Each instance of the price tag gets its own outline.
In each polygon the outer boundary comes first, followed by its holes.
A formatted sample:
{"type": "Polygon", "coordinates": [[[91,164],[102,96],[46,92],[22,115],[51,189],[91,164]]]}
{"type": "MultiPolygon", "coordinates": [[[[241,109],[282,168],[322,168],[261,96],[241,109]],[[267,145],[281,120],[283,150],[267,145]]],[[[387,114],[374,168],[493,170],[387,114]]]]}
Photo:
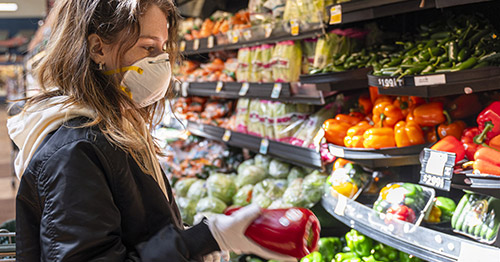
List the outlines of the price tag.
{"type": "Polygon", "coordinates": [[[247,41],[251,39],[252,37],[252,33],[250,29],[248,30],[246,30],[243,35],[244,35],[244,37],[247,41]]]}
{"type": "Polygon", "coordinates": [[[477,243],[473,243],[468,241],[460,241],[460,253],[457,262],[472,262],[470,261],[479,262],[485,262],[500,261],[500,249],[483,245],[477,243]]]}
{"type": "Polygon", "coordinates": [[[209,49],[214,47],[214,36],[209,36],[207,40],[207,48],[209,48],[209,49]]]}
{"type": "Polygon", "coordinates": [[[317,148],[318,153],[320,150],[321,145],[320,144],[323,138],[324,138],[325,132],[323,128],[320,128],[319,130],[313,139],[313,146],[314,144],[317,148]]]}
{"type": "Polygon", "coordinates": [[[215,91],[216,93],[220,93],[224,85],[224,84],[222,81],[218,81],[216,87],[215,91]]]}
{"type": "Polygon", "coordinates": [[[341,216],[344,216],[346,207],[347,207],[347,197],[339,193],[337,196],[337,200],[338,200],[337,204],[334,210],[334,213],[341,216]]]}
{"type": "Polygon", "coordinates": [[[455,163],[456,154],[452,153],[438,151],[426,148],[424,150],[424,156],[421,164],[420,181],[419,183],[433,187],[439,189],[449,191],[451,186],[451,179],[453,175],[453,170],[455,163]]]}
{"type": "Polygon", "coordinates": [[[269,38],[271,36],[273,29],[273,28],[272,24],[264,24],[265,38],[269,38]]]}
{"type": "Polygon", "coordinates": [[[339,147],[333,146],[329,146],[329,150],[331,154],[337,157],[343,158],[344,156],[344,149],[339,147]]]}
{"type": "Polygon", "coordinates": [[[263,155],[266,155],[268,151],[269,144],[269,140],[267,139],[262,139],[260,144],[259,153],[263,155]]]}
{"type": "Polygon", "coordinates": [[[228,37],[231,43],[234,43],[232,44],[238,43],[239,39],[239,32],[236,30],[231,30],[233,31],[228,31],[228,37]]]}
{"type": "Polygon", "coordinates": [[[249,83],[245,82],[244,83],[243,82],[240,90],[238,94],[240,95],[238,96],[245,96],[247,93],[249,89],[249,85],[250,87],[249,83]]]}
{"type": "Polygon", "coordinates": [[[299,21],[295,19],[291,20],[290,19],[291,34],[292,36],[296,36],[299,35],[300,31],[299,21]]]}
{"type": "Polygon", "coordinates": [[[199,39],[195,39],[193,42],[193,50],[198,50],[200,45],[200,41],[199,39]]]}
{"type": "Polygon", "coordinates": [[[338,24],[342,22],[342,14],[341,5],[335,5],[331,7],[330,12],[330,20],[329,25],[338,24]]]}
{"type": "Polygon", "coordinates": [[[414,79],[415,86],[426,86],[435,85],[446,84],[446,77],[444,74],[441,74],[437,75],[419,76],[415,76],[414,79]]]}
{"type": "Polygon", "coordinates": [[[183,82],[181,86],[181,94],[183,97],[187,97],[188,96],[189,82],[183,82]]]}
{"type": "Polygon", "coordinates": [[[181,41],[180,46],[179,48],[181,52],[184,52],[186,48],[186,41],[181,41]]]}
{"type": "Polygon", "coordinates": [[[230,130],[226,130],[222,138],[222,139],[224,142],[228,142],[230,140],[231,136],[231,132],[230,130]]]}
{"type": "Polygon", "coordinates": [[[400,87],[404,86],[404,79],[390,78],[378,78],[378,84],[383,87],[400,87]]]}
{"type": "Polygon", "coordinates": [[[419,183],[422,184],[435,188],[440,189],[445,191],[449,191],[451,186],[451,181],[446,179],[443,177],[427,174],[423,173],[425,174],[421,174],[421,177],[419,183]]]}
{"type": "Polygon", "coordinates": [[[278,99],[280,95],[282,88],[282,83],[275,83],[273,87],[272,93],[271,94],[271,98],[276,99],[278,99]]]}
{"type": "Polygon", "coordinates": [[[431,151],[430,151],[429,155],[425,169],[425,172],[428,174],[443,176],[445,164],[446,164],[448,156],[445,152],[431,151]]]}

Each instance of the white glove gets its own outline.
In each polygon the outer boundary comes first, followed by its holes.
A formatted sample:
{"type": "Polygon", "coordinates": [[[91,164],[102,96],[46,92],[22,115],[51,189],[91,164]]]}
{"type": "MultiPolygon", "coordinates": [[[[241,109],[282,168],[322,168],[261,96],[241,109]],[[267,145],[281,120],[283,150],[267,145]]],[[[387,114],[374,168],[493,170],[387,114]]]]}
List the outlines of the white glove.
{"type": "Polygon", "coordinates": [[[235,212],[231,216],[221,215],[215,215],[206,220],[213,236],[217,242],[221,250],[227,250],[232,251],[238,254],[253,254],[269,260],[272,259],[282,261],[297,261],[294,257],[283,255],[262,247],[244,235],[247,228],[260,214],[261,210],[259,206],[255,204],[250,205],[242,208],[235,212]]]}
{"type": "Polygon", "coordinates": [[[222,261],[226,262],[230,260],[230,256],[228,251],[215,251],[203,257],[203,261],[206,262],[221,262],[221,257],[222,259],[222,261]]]}

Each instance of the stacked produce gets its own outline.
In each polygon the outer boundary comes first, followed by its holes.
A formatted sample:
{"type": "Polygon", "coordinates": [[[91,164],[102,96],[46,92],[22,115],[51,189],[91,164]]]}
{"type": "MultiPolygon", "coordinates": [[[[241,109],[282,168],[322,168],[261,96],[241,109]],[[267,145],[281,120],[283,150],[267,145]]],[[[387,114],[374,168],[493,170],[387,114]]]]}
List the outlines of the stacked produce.
{"type": "Polygon", "coordinates": [[[232,111],[233,107],[233,101],[229,100],[226,101],[222,100],[215,100],[198,97],[189,97],[185,98],[179,98],[173,106],[175,114],[178,118],[196,122],[200,122],[206,124],[210,124],[223,127],[230,125],[229,121],[229,117],[232,111]]]}
{"type": "Polygon", "coordinates": [[[326,21],[327,17],[326,10],[328,5],[332,5],[335,1],[331,0],[287,0],[286,3],[283,18],[285,21],[289,21],[295,19],[302,22],[311,23],[320,23],[326,21]]]}
{"type": "Polygon", "coordinates": [[[238,61],[234,58],[227,58],[225,61],[219,58],[216,58],[207,63],[203,64],[196,61],[188,60],[184,61],[182,65],[176,73],[176,77],[182,82],[214,82],[218,81],[229,82],[234,82],[236,78],[235,73],[238,66],[238,61]]]}
{"type": "Polygon", "coordinates": [[[326,175],[316,171],[311,172],[265,156],[257,155],[254,159],[250,159],[243,162],[237,167],[237,174],[212,173],[207,180],[192,178],[182,179],[173,184],[183,219],[187,223],[192,224],[195,214],[206,215],[213,213],[223,213],[229,205],[244,206],[254,202],[262,207],[271,209],[293,207],[303,207],[310,208],[321,199],[324,184],[326,180],[326,175]]]}
{"type": "Polygon", "coordinates": [[[224,13],[202,20],[198,18],[193,20],[192,18],[184,20],[180,28],[181,38],[188,40],[198,39],[202,38],[206,38],[212,35],[217,35],[226,33],[231,30],[238,30],[247,28],[251,26],[250,21],[250,12],[242,10],[233,15],[226,13],[224,13]]]}
{"type": "Polygon", "coordinates": [[[456,205],[456,204],[452,199],[440,196],[435,198],[433,204],[432,209],[428,217],[424,218],[427,223],[446,223],[450,222],[457,206],[456,205]]]}
{"type": "Polygon", "coordinates": [[[367,186],[371,178],[371,174],[363,170],[361,166],[340,158],[335,161],[332,173],[327,180],[327,184],[334,190],[329,193],[335,196],[337,194],[341,194],[347,197],[352,199],[361,193],[361,189],[367,186]]]}

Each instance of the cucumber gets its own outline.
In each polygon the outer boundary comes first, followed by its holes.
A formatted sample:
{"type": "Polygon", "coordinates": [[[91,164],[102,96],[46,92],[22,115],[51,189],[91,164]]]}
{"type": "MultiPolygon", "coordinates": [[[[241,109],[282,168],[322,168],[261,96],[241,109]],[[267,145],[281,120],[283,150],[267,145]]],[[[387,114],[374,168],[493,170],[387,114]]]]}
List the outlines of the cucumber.
{"type": "Polygon", "coordinates": [[[477,237],[481,236],[480,235],[481,229],[483,224],[482,224],[475,226],[474,231],[472,234],[473,235],[477,237]]]}
{"type": "Polygon", "coordinates": [[[452,217],[451,222],[452,228],[455,228],[456,224],[457,221],[465,205],[468,201],[470,194],[465,194],[461,199],[458,204],[452,217]]]}
{"type": "Polygon", "coordinates": [[[482,224],[477,224],[479,225],[470,226],[468,227],[467,232],[468,234],[473,235],[474,233],[476,228],[480,226],[482,224]]]}
{"type": "Polygon", "coordinates": [[[484,239],[487,233],[490,228],[488,224],[489,224],[488,221],[489,223],[488,218],[486,222],[482,224],[480,235],[477,236],[481,238],[484,239]]]}
{"type": "Polygon", "coordinates": [[[493,240],[497,234],[499,229],[500,223],[500,221],[499,221],[495,219],[495,226],[493,228],[489,228],[486,233],[485,238],[487,240],[493,240]]]}
{"type": "MultiPolygon", "coordinates": [[[[461,230],[464,221],[466,216],[469,211],[471,205],[468,199],[465,203],[463,206],[463,207],[459,213],[454,213],[452,220],[457,215],[456,221],[453,227],[453,228],[457,230],[461,230]]],[[[469,196],[469,199],[473,198],[470,196],[469,196]]]]}

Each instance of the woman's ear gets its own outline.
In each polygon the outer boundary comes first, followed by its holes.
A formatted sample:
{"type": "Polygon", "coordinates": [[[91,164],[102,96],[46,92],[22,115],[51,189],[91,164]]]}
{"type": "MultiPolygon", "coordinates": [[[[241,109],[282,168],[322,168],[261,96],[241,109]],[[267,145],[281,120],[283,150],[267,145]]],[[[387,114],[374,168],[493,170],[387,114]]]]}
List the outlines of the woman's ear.
{"type": "Polygon", "coordinates": [[[105,62],[105,57],[103,49],[104,48],[104,44],[102,40],[98,35],[94,33],[88,36],[88,42],[90,54],[90,58],[97,64],[104,64],[105,62]]]}

